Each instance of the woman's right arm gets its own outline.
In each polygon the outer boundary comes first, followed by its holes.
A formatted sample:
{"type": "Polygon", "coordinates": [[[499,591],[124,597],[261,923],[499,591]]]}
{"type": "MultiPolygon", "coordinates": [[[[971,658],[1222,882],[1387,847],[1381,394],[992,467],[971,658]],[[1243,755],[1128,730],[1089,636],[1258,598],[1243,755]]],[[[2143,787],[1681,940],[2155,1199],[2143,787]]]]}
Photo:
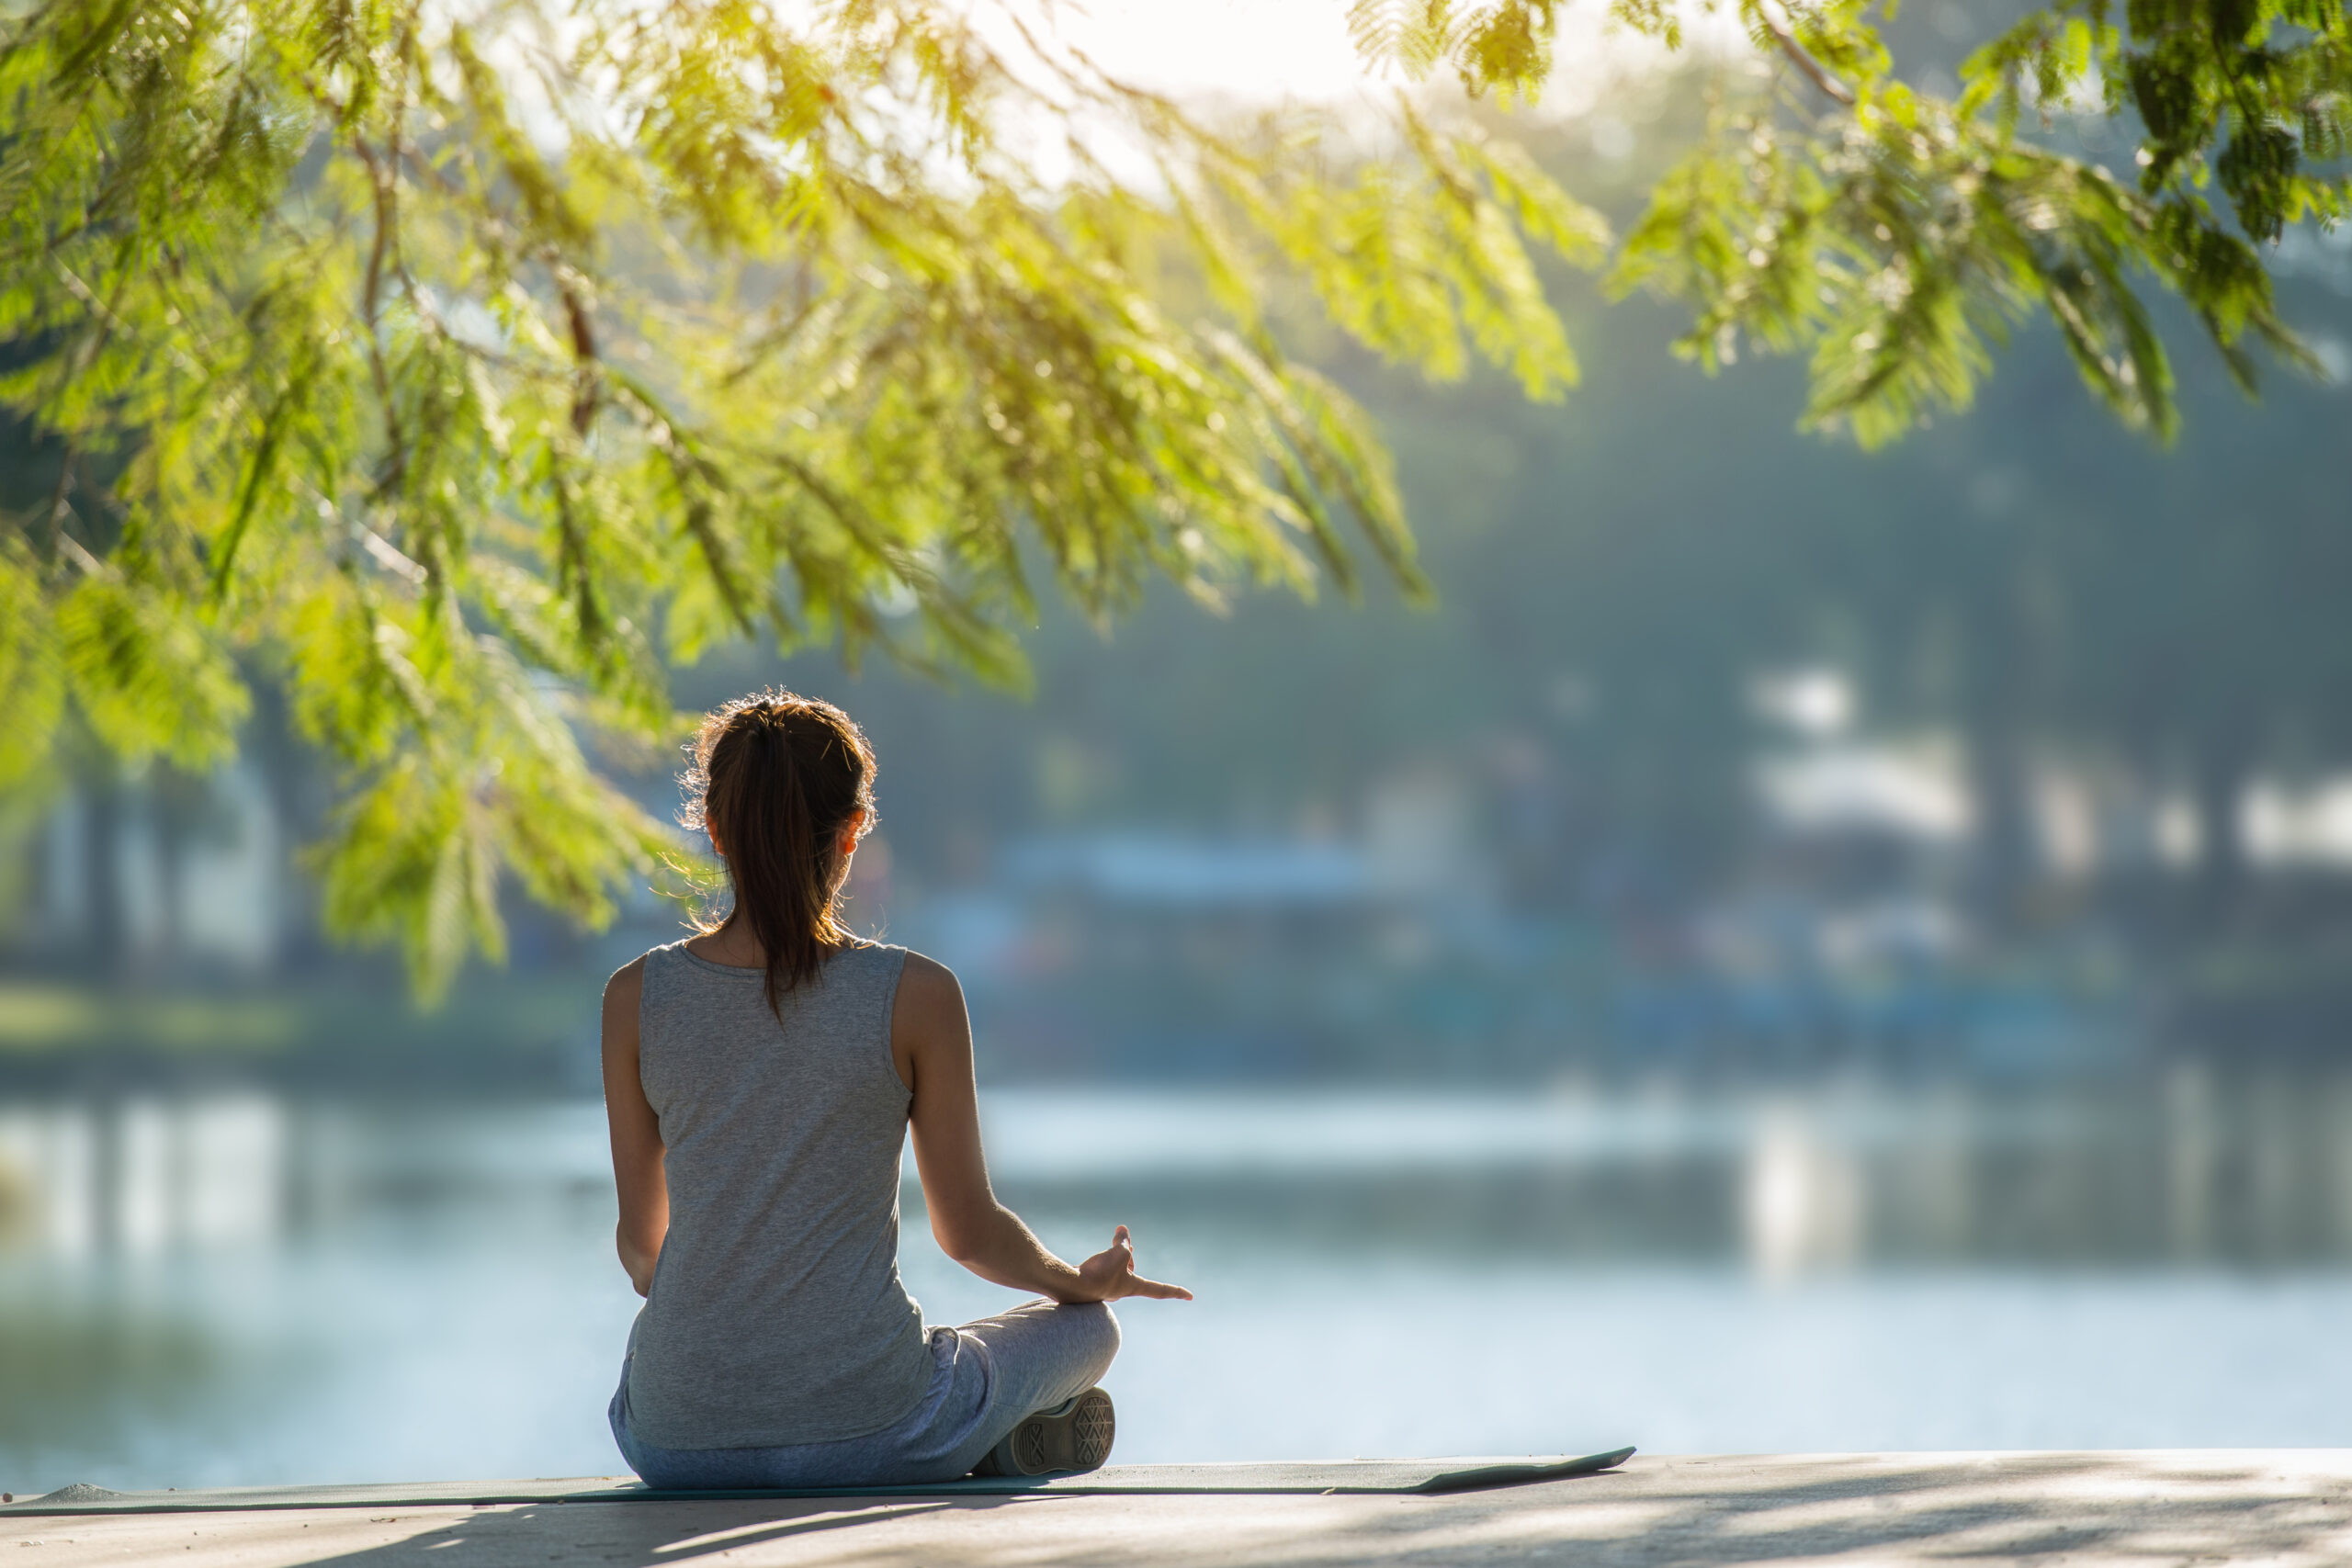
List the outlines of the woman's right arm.
{"type": "Polygon", "coordinates": [[[1137,1276],[1126,1226],[1116,1227],[1111,1247],[1075,1268],[1052,1253],[992,1192],[981,1145],[969,1022],[960,987],[951,971],[921,954],[907,955],[891,1020],[893,1062],[911,1094],[910,1120],[920,1178],[934,1238],[948,1256],[989,1281],[1067,1303],[1101,1302],[1134,1296],[1190,1300],[1189,1291],[1137,1276]]]}
{"type": "Polygon", "coordinates": [[[639,1069],[639,1020],[643,964],[641,957],[614,974],[605,991],[602,1029],[603,1077],[620,1215],[616,1234],[618,1257],[639,1294],[649,1295],[653,1271],[668,1228],[669,1206],[660,1123],[644,1093],[639,1069]]]}

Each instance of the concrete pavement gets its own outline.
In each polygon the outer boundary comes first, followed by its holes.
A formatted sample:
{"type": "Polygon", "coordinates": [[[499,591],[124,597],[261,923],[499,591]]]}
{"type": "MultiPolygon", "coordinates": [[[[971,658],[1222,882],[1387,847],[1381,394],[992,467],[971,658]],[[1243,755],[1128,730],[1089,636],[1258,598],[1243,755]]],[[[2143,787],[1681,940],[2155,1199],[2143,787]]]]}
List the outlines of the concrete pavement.
{"type": "Polygon", "coordinates": [[[1035,1495],[994,1497],[695,1501],[304,1508],[229,1513],[9,1517],[0,1523],[0,1568],[137,1563],[200,1568],[536,1568],[557,1562],[656,1568],[671,1564],[863,1568],[1037,1568],[1101,1563],[1363,1568],[1394,1563],[1575,1564],[1579,1568],[1770,1563],[1994,1565],[2006,1563],[2337,1565],[2352,1563],[2352,1450],[2241,1450],[1637,1458],[1612,1474],[1454,1495],[1035,1495]]]}

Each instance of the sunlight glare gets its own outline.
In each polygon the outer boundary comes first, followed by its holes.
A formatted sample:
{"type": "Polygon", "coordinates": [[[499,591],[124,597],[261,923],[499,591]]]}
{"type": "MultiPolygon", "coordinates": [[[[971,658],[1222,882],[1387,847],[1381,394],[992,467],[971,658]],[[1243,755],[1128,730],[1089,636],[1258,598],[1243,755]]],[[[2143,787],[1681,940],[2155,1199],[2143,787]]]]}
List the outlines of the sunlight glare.
{"type": "MultiPolygon", "coordinates": [[[[1365,69],[1348,35],[1346,0],[1090,0],[1082,6],[1031,0],[1016,8],[1046,18],[1046,26],[1117,77],[1176,96],[1260,102],[1291,100],[1329,103],[1388,89],[1396,83],[1365,69]]],[[[1662,46],[1610,23],[1600,6],[1565,8],[1560,15],[1555,72],[1540,107],[1547,116],[1572,117],[1589,112],[1612,85],[1657,72],[1669,58],[1662,46]]],[[[1721,26],[1721,13],[1702,11],[1685,19],[1691,52],[1715,54],[1746,48],[1737,28],[1721,26]]]]}

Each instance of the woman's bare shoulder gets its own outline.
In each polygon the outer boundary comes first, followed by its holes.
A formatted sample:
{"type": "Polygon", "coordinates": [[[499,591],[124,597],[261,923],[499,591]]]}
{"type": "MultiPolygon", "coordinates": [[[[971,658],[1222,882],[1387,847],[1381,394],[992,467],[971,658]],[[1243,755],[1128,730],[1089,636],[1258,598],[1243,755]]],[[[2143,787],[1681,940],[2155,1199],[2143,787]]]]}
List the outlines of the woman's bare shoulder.
{"type": "Polygon", "coordinates": [[[623,965],[609,977],[604,990],[604,1001],[607,1010],[621,1008],[633,1009],[641,1000],[646,955],[641,955],[623,965]]]}
{"type": "Polygon", "coordinates": [[[953,970],[929,956],[910,949],[905,952],[899,984],[901,1000],[917,992],[937,997],[961,998],[960,984],[953,970]]]}
{"type": "Polygon", "coordinates": [[[908,949],[905,955],[897,990],[895,1011],[898,1021],[922,1027],[962,1019],[965,1003],[958,980],[950,968],[925,955],[908,949]]]}

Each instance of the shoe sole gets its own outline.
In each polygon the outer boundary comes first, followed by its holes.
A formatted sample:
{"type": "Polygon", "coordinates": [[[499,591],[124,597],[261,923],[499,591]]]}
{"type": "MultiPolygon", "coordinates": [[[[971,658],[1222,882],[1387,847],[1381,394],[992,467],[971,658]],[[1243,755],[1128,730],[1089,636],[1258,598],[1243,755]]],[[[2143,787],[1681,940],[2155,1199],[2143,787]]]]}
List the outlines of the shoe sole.
{"type": "Polygon", "coordinates": [[[1115,1435],[1115,1411],[1109,1394],[1098,1387],[1089,1390],[1051,1411],[1036,1413],[1023,1421],[998,1450],[1016,1473],[1026,1475],[1091,1471],[1103,1465],[1111,1451],[1115,1435]]]}

